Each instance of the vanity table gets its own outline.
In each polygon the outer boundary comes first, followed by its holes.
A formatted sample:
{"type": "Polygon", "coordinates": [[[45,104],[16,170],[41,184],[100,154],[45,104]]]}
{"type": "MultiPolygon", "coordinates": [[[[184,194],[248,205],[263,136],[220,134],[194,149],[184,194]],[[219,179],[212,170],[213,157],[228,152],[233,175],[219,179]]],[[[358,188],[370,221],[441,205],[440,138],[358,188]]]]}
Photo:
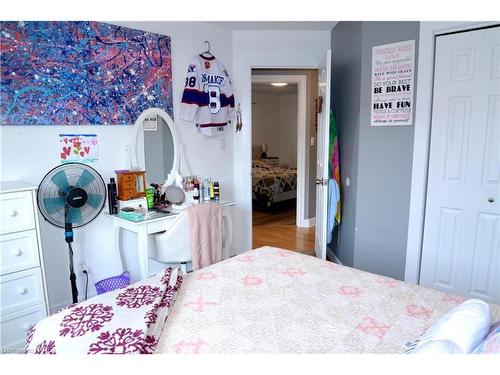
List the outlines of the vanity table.
{"type": "MultiPolygon", "coordinates": [[[[151,108],[144,111],[138,118],[132,130],[128,148],[130,161],[130,170],[145,170],[147,184],[155,183],[180,186],[182,182],[182,177],[179,170],[180,162],[183,155],[183,148],[176,130],[174,122],[166,112],[158,108],[151,108]],[[157,125],[144,127],[144,120],[157,125]]],[[[174,211],[170,212],[150,210],[143,219],[133,221],[116,215],[104,214],[113,224],[113,246],[114,256],[119,266],[123,270],[122,256],[120,242],[120,234],[122,229],[137,233],[137,246],[140,278],[143,279],[150,276],[149,266],[150,242],[153,241],[152,235],[168,231],[180,213],[174,211]]],[[[229,201],[221,201],[217,202],[223,207],[223,258],[229,257],[231,248],[233,232],[230,209],[236,203],[229,201]]]]}
{"type": "MultiPolygon", "coordinates": [[[[149,271],[150,236],[154,234],[169,230],[169,228],[180,213],[176,212],[167,213],[159,211],[150,211],[149,216],[145,216],[144,220],[136,221],[129,220],[122,218],[117,215],[111,215],[107,213],[103,215],[113,221],[113,250],[115,259],[120,263],[122,258],[120,248],[120,233],[122,229],[128,230],[137,234],[137,247],[139,263],[140,277],[142,279],[150,276],[149,271]]],[[[224,260],[229,257],[231,248],[233,235],[232,222],[230,212],[230,207],[236,204],[232,201],[222,201],[218,203],[223,207],[224,216],[223,214],[223,247],[222,251],[224,260]]],[[[123,269],[123,264],[118,265],[123,269]]]]}

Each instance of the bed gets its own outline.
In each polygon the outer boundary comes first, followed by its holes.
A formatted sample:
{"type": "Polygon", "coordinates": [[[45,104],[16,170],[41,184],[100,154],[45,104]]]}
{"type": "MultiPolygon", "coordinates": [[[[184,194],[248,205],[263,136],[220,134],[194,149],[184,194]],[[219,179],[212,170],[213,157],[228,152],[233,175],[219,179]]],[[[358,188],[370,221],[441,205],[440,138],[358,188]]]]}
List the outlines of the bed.
{"type": "Polygon", "coordinates": [[[257,203],[269,207],[274,203],[296,198],[297,180],[297,172],[296,168],[270,165],[261,160],[254,159],[252,163],[252,190],[253,200],[257,203]]]}
{"type": "MultiPolygon", "coordinates": [[[[240,255],[196,272],[187,276],[166,324],[156,353],[381,353],[403,353],[407,342],[417,339],[430,325],[451,309],[465,300],[461,297],[342,266],[298,253],[271,247],[264,247],[240,255]]],[[[500,320],[500,306],[490,305],[494,321],[500,320]]]]}
{"type": "MultiPolygon", "coordinates": [[[[463,298],[343,266],[291,251],[270,247],[262,247],[239,255],[186,275],[177,293],[167,293],[170,302],[164,304],[169,308],[165,324],[154,323],[158,337],[148,352],[165,353],[403,353],[406,349],[405,344],[416,339],[441,316],[462,302],[463,298]]],[[[489,305],[493,321],[500,321],[500,305],[489,305]]],[[[48,342],[43,335],[33,340],[33,348],[48,342]]],[[[53,325],[49,333],[57,333],[63,324],[53,325]]],[[[98,296],[80,305],[96,305],[98,296]]],[[[98,330],[94,333],[109,341],[109,336],[98,330]]],[[[137,307],[129,313],[140,312],[139,317],[144,315],[137,307]]],[[[70,343],[75,339],[69,338],[66,342],[70,343]]],[[[127,324],[131,321],[127,315],[127,324]]]]}

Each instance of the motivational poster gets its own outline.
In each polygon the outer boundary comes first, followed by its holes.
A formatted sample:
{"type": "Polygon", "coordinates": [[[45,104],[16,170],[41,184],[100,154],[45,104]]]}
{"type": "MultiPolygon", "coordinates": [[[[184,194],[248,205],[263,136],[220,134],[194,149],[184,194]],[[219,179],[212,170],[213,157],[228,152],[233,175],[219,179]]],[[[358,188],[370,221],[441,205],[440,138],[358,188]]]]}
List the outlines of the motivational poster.
{"type": "Polygon", "coordinates": [[[414,39],[400,42],[372,47],[372,77],[371,126],[394,126],[413,125],[414,89],[414,75],[415,43],[414,39]]]}

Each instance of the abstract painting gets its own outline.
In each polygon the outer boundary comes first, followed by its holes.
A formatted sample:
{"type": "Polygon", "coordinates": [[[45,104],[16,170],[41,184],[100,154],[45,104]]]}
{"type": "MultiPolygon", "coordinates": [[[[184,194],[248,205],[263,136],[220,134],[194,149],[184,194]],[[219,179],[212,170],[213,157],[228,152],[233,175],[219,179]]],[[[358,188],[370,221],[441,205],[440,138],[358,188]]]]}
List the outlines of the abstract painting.
{"type": "Polygon", "coordinates": [[[97,22],[67,22],[28,21],[24,22],[0,22],[0,61],[1,65],[0,116],[2,125],[111,125],[134,124],[141,112],[150,107],[162,108],[173,117],[171,44],[168,36],[97,22]]]}

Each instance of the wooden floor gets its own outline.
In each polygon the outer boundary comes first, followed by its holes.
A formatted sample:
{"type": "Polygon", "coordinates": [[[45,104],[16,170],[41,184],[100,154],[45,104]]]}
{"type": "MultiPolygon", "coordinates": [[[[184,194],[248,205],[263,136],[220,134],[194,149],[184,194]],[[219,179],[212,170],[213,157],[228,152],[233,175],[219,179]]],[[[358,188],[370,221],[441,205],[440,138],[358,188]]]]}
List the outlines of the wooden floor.
{"type": "Polygon", "coordinates": [[[272,246],[287,249],[314,256],[314,244],[315,228],[298,228],[295,223],[296,219],[294,204],[285,204],[269,209],[254,208],[253,213],[253,249],[263,246],[272,246]]]}

